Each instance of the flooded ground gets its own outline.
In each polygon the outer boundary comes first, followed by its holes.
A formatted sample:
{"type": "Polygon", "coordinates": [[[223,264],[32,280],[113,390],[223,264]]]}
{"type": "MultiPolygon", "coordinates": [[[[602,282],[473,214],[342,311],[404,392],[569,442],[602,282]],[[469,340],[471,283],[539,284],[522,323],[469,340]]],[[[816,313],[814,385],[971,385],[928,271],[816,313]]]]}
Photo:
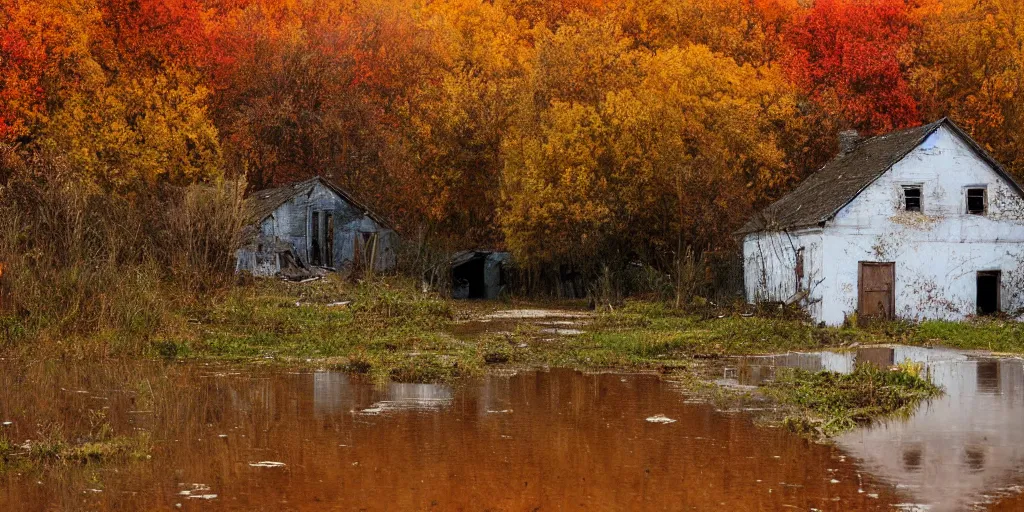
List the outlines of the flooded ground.
{"type": "Polygon", "coordinates": [[[576,509],[599,510],[887,510],[904,499],[892,484],[878,484],[838,448],[814,444],[779,429],[758,428],[744,413],[722,413],[703,403],[690,403],[672,384],[649,375],[586,374],[564,370],[491,377],[459,387],[393,384],[382,388],[354,382],[347,375],[331,372],[295,373],[242,371],[180,364],[171,366],[86,368],[52,366],[33,369],[3,367],[0,410],[9,439],[34,438],[39,429],[85,430],[98,409],[117,432],[146,429],[153,434],[152,458],[123,466],[72,468],[0,476],[0,510],[559,510],[576,509]]]}
{"type": "Polygon", "coordinates": [[[1024,501],[1017,497],[1024,484],[1024,362],[1020,359],[999,359],[983,354],[900,346],[864,348],[842,352],[797,353],[773,356],[743,358],[724,372],[723,381],[728,384],[757,385],[770,378],[778,366],[794,367],[812,371],[828,370],[844,373],[852,371],[855,364],[867,362],[887,367],[908,360],[922,363],[928,378],[944,388],[945,395],[925,405],[909,418],[889,421],[869,428],[862,428],[835,439],[836,445],[859,462],[866,471],[897,486],[909,505],[928,505],[931,510],[959,510],[982,507],[1010,497],[1002,506],[1007,510],[1024,509],[1024,501]]]}
{"type": "Polygon", "coordinates": [[[908,419],[849,433],[830,445],[815,444],[782,429],[757,426],[747,411],[723,412],[691,398],[671,383],[652,375],[592,374],[561,370],[495,375],[454,387],[422,384],[371,385],[337,372],[304,372],[194,364],[121,363],[87,366],[54,362],[31,366],[0,362],[0,421],[4,439],[20,442],[58,431],[70,438],[105,427],[118,434],[150,433],[150,458],[124,464],[72,466],[0,474],[0,510],[830,510],[959,510],[981,506],[1010,511],[1024,508],[1015,486],[1023,481],[1024,362],[1014,359],[1000,360],[951,352],[896,348],[741,359],[723,375],[734,385],[757,385],[781,365],[849,371],[858,360],[890,364],[906,358],[927,361],[927,372],[949,393],[908,419]]]}
{"type": "Polygon", "coordinates": [[[484,314],[474,319],[457,324],[452,332],[457,336],[470,339],[480,335],[489,334],[512,334],[518,329],[525,328],[535,330],[543,337],[576,336],[582,334],[584,328],[593,320],[593,312],[565,309],[531,308],[517,309],[499,310],[484,314]]]}

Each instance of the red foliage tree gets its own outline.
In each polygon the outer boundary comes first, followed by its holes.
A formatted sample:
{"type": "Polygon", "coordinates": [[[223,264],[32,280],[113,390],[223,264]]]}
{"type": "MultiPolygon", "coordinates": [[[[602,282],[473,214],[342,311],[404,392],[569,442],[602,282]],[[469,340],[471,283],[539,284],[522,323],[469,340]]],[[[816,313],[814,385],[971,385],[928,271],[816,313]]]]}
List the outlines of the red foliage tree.
{"type": "Polygon", "coordinates": [[[795,84],[830,115],[839,117],[853,127],[868,133],[883,132],[919,123],[918,107],[907,77],[907,69],[911,63],[912,53],[910,45],[918,27],[912,15],[912,6],[905,0],[818,0],[812,8],[803,13],[791,29],[787,39],[789,49],[785,64],[788,72],[795,84]]]}
{"type": "Polygon", "coordinates": [[[25,127],[25,112],[42,108],[43,90],[39,82],[41,71],[39,64],[43,61],[44,55],[41,47],[34,46],[13,25],[5,24],[0,30],[0,141],[9,140],[23,134],[25,127]]]}
{"type": "Polygon", "coordinates": [[[105,51],[100,55],[105,64],[111,65],[114,61],[156,69],[169,65],[184,67],[206,67],[213,57],[214,47],[209,28],[209,21],[214,11],[208,8],[199,0],[101,0],[99,4],[102,15],[102,30],[97,39],[98,50],[105,51]]]}

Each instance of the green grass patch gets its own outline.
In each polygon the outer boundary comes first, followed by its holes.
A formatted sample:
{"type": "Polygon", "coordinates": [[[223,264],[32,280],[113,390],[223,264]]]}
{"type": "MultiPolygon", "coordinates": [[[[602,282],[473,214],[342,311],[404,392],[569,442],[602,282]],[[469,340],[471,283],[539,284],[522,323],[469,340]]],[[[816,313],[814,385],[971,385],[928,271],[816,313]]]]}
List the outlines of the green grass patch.
{"type": "Polygon", "coordinates": [[[1016,353],[1024,352],[1024,324],[1020,323],[996,319],[978,319],[968,322],[954,322],[932,321],[924,322],[912,328],[905,342],[912,344],[933,344],[968,350],[986,350],[995,352],[1016,353]]]}
{"type": "Polygon", "coordinates": [[[868,364],[858,365],[851,374],[840,374],[828,371],[815,373],[795,369],[780,369],[772,382],[762,388],[765,394],[783,403],[797,406],[811,415],[787,417],[786,424],[799,432],[805,433],[813,429],[827,436],[834,435],[880,418],[910,415],[921,402],[940,395],[942,390],[919,376],[919,370],[903,367],[895,369],[884,369],[868,364]]]}
{"type": "Polygon", "coordinates": [[[621,310],[599,314],[585,335],[588,343],[629,357],[650,358],[765,354],[799,350],[815,350],[861,344],[887,343],[985,350],[1006,353],[1024,353],[1024,324],[1000,319],[979,319],[963,322],[928,321],[917,324],[909,322],[886,322],[864,327],[820,327],[799,319],[730,315],[720,317],[704,318],[659,306],[630,303],[621,310]]]}
{"type": "Polygon", "coordinates": [[[53,466],[68,465],[98,465],[144,459],[149,456],[152,444],[148,433],[142,432],[132,435],[107,435],[102,438],[90,438],[75,442],[65,439],[56,432],[51,432],[35,440],[29,440],[22,444],[17,444],[4,436],[0,436],[0,473],[13,470],[22,471],[53,466]]]}
{"type": "Polygon", "coordinates": [[[881,337],[871,332],[853,329],[821,328],[800,321],[784,319],[731,316],[708,319],[686,316],[633,317],[628,312],[600,316],[587,336],[594,344],[626,355],[644,358],[673,358],[683,356],[715,356],[756,354],[797,350],[810,350],[844,345],[856,342],[865,343],[881,341],[881,337]]]}

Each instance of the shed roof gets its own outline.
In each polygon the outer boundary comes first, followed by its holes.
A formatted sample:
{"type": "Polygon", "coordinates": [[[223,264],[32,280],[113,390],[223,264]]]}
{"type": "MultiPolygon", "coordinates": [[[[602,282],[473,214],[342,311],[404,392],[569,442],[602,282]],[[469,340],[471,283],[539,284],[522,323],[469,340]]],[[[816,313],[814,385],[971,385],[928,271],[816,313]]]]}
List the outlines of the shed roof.
{"type": "Polygon", "coordinates": [[[390,229],[394,229],[390,222],[371,211],[342,188],[320,175],[309,179],[284,185],[280,187],[261,190],[253,193],[247,199],[247,211],[248,221],[253,224],[261,222],[283,204],[301,193],[308,193],[318,182],[337,194],[349,203],[379,224],[390,229]]]}
{"type": "Polygon", "coordinates": [[[852,150],[839,155],[804,181],[794,190],[766,208],[754,217],[735,234],[742,235],[760,231],[777,231],[818,226],[833,218],[840,210],[856,198],[861,192],[915,149],[942,126],[948,127],[964,141],[1020,194],[1024,197],[1024,191],[994,159],[958,126],[946,117],[933,123],[881,135],[858,142],[852,150]]]}

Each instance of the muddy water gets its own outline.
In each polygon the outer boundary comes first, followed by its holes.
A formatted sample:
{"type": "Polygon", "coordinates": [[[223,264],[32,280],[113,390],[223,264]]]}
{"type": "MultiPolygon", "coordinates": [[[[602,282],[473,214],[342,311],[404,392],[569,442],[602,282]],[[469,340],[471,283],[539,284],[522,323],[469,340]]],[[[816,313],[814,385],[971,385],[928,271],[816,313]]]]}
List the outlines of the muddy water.
{"type": "Polygon", "coordinates": [[[781,430],[756,427],[745,413],[720,413],[707,404],[689,402],[677,389],[653,376],[589,374],[560,370],[491,377],[459,387],[399,384],[382,387],[354,382],[344,374],[328,372],[301,373],[188,365],[110,365],[88,368],[54,363],[40,367],[0,366],[0,420],[13,422],[4,428],[9,439],[35,438],[39,430],[61,428],[67,434],[89,431],[100,417],[121,434],[143,428],[153,436],[152,459],[119,466],[70,468],[0,476],[0,510],[519,510],[888,510],[907,499],[904,493],[862,471],[842,448],[813,444],[781,430]]]}
{"type": "Polygon", "coordinates": [[[898,487],[908,506],[928,506],[932,510],[958,510],[983,507],[1002,501],[995,508],[1006,510],[1024,510],[1024,500],[1019,495],[1024,483],[1024,362],[1020,359],[998,359],[982,354],[899,346],[866,348],[841,352],[795,353],[786,355],[744,358],[725,372],[725,381],[746,385],[755,385],[769,379],[778,366],[803,368],[812,371],[828,370],[846,373],[852,370],[855,364],[865,362],[887,366],[909,359],[923,364],[928,378],[945,389],[945,396],[930,402],[910,417],[860,429],[836,439],[836,444],[872,474],[898,487]]]}

